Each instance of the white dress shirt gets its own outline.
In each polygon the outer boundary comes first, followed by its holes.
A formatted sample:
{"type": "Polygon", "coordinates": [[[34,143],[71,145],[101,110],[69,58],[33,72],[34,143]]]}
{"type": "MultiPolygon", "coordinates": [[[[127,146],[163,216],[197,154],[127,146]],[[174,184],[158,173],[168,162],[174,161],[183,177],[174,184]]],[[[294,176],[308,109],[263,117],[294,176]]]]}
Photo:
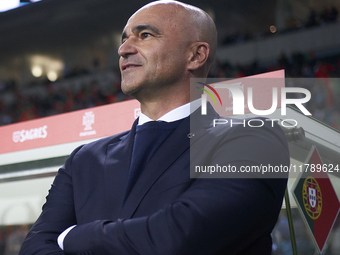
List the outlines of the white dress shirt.
{"type": "MultiPolygon", "coordinates": [[[[158,121],[173,122],[187,117],[193,112],[200,106],[200,99],[196,100],[176,108],[165,114],[158,119],[156,120],[158,121]]],[[[153,120],[144,114],[140,112],[139,118],[138,125],[141,125],[145,123],[153,120]]]]}

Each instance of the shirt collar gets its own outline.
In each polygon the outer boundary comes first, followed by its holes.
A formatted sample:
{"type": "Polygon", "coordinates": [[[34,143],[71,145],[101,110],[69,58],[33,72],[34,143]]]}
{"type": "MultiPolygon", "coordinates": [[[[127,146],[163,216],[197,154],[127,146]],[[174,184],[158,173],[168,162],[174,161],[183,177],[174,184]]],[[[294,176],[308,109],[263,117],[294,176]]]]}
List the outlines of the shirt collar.
{"type": "MultiPolygon", "coordinates": [[[[187,117],[193,112],[199,108],[200,106],[200,99],[196,99],[198,100],[193,101],[181,106],[174,109],[160,117],[157,121],[173,122],[187,117]]],[[[138,125],[142,125],[145,123],[153,120],[144,114],[140,112],[138,123],[138,125]]]]}

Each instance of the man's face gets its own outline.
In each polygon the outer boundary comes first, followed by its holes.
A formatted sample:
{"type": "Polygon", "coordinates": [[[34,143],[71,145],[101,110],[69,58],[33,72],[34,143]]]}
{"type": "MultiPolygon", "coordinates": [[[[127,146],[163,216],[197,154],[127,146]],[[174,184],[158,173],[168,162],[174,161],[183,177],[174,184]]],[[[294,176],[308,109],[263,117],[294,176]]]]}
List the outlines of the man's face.
{"type": "Polygon", "coordinates": [[[121,55],[119,63],[122,76],[122,89],[124,93],[131,95],[137,98],[153,95],[163,92],[169,87],[179,83],[184,76],[186,69],[189,41],[181,23],[186,18],[174,12],[171,6],[161,4],[140,10],[129,19],[124,29],[122,37],[122,44],[117,52],[121,55]]]}

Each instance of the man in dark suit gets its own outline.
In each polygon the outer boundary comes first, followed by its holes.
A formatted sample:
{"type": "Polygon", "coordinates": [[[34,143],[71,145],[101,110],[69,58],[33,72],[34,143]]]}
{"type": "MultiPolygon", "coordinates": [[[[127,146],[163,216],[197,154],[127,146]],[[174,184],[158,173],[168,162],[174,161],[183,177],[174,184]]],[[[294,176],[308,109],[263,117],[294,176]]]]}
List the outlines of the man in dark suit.
{"type": "Polygon", "coordinates": [[[216,46],[216,30],[212,19],[203,11],[195,7],[177,2],[158,1],[144,6],[129,19],[123,31],[122,42],[119,50],[123,92],[139,100],[142,113],[129,131],[79,147],[70,156],[56,177],[40,216],[30,231],[19,254],[147,254],[262,254],[271,254],[271,233],[280,210],[287,179],[243,178],[190,178],[190,168],[208,164],[240,167],[265,164],[278,165],[289,165],[289,155],[284,135],[279,127],[265,124],[262,128],[213,126],[211,122],[219,117],[209,104],[206,115],[202,115],[196,100],[190,108],[190,78],[206,77],[214,57],[216,46]]]}

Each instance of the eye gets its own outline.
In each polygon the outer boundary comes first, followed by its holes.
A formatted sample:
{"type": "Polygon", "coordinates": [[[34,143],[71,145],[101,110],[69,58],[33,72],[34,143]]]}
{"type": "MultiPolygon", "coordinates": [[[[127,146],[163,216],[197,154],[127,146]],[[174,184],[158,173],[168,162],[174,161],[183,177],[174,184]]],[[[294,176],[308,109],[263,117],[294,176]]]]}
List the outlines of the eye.
{"type": "Polygon", "coordinates": [[[152,34],[148,32],[144,32],[142,33],[141,34],[141,38],[144,39],[152,36],[152,34]]]}
{"type": "Polygon", "coordinates": [[[121,44],[124,44],[126,40],[127,42],[128,38],[125,36],[121,39],[121,44]]]}

